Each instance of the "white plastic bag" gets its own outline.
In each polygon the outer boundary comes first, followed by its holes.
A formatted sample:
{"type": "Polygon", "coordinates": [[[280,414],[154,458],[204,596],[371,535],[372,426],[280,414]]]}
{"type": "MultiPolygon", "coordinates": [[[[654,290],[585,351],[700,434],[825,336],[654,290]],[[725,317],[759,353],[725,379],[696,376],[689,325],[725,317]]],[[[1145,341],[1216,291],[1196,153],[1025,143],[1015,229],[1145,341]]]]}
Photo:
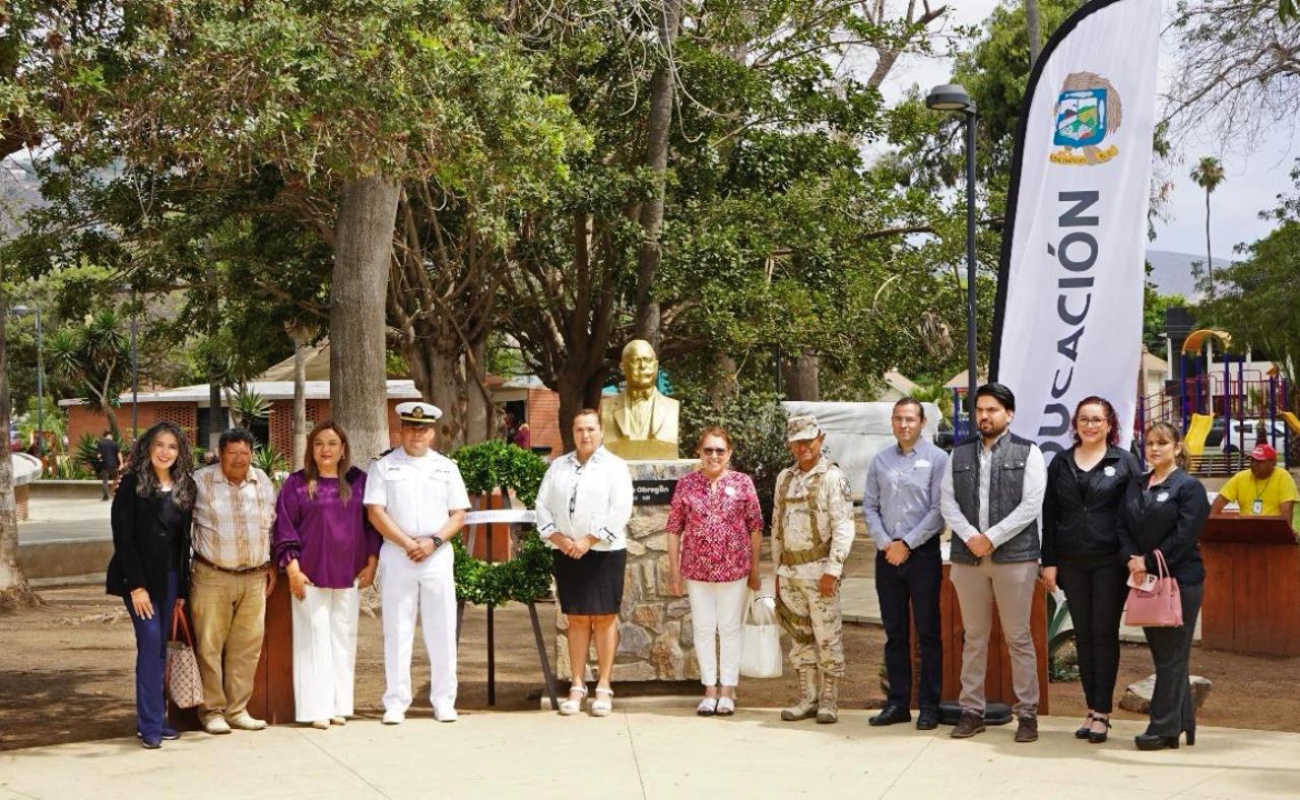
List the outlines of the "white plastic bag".
{"type": "Polygon", "coordinates": [[[780,631],[776,616],[774,598],[751,594],[743,625],[743,647],[740,668],[741,675],[751,678],[776,678],[782,676],[783,658],[780,643],[780,631]]]}

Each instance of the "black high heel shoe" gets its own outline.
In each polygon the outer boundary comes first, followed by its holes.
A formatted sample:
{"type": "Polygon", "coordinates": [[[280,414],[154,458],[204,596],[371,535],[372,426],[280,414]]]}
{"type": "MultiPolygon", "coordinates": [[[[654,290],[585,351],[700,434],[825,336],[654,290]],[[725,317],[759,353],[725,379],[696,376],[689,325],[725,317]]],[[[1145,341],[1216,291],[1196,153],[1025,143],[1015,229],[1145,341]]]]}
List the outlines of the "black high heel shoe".
{"type": "Polygon", "coordinates": [[[1093,715],[1093,721],[1104,723],[1105,729],[1100,733],[1089,730],[1088,741],[1093,744],[1098,744],[1106,742],[1108,738],[1108,730],[1112,727],[1108,716],[1098,715],[1093,715]]]}
{"type": "Polygon", "coordinates": [[[1137,749],[1145,751],[1153,751],[1165,749],[1179,749],[1179,736],[1170,737],[1150,734],[1140,734],[1135,737],[1135,744],[1137,749]]]}
{"type": "Polygon", "coordinates": [[[1091,734],[1091,724],[1095,717],[1093,713],[1089,712],[1083,725],[1075,731],[1074,735],[1076,739],[1082,740],[1089,739],[1091,734]]]}
{"type": "Polygon", "coordinates": [[[1186,739],[1186,744],[1189,746],[1194,746],[1196,737],[1196,731],[1194,727],[1193,729],[1184,731],[1186,739]]]}

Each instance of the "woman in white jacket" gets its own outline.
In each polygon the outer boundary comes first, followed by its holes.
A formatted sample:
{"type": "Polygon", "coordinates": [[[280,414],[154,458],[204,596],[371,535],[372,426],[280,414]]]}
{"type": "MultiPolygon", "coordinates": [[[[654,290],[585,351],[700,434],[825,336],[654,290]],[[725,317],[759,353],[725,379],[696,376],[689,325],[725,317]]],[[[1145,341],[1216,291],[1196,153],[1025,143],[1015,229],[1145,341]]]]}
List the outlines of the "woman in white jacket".
{"type": "Polygon", "coordinates": [[[601,447],[603,432],[598,411],[584,408],[573,419],[574,450],[551,463],[540,487],[536,505],[537,522],[541,538],[557,550],[554,562],[557,593],[562,612],[566,615],[572,685],[567,699],[560,706],[561,715],[579,714],[587,692],[584,676],[591,640],[595,639],[598,667],[597,685],[590,710],[594,716],[606,716],[612,711],[612,673],[618,642],[618,614],[622,600],[626,559],[626,528],[632,512],[632,481],[625,461],[601,447]]]}

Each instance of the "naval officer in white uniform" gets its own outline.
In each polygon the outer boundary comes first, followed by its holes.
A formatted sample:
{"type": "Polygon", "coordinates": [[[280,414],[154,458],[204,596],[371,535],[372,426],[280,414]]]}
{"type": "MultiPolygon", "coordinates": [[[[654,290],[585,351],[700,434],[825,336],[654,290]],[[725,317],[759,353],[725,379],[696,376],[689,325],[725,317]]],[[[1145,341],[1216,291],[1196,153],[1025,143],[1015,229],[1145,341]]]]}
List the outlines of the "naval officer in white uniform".
{"type": "Polygon", "coordinates": [[[406,402],[395,407],[400,420],[399,446],[371,464],[364,499],[371,522],[384,538],[379,560],[385,655],[384,724],[401,724],[412,701],[410,667],[417,610],[422,618],[423,635],[431,667],[431,701],[435,718],[443,723],[456,721],[456,602],[453,572],[454,552],[448,540],[461,532],[470,503],[458,465],[435,450],[435,425],[442,412],[435,406],[421,402],[406,402]]]}

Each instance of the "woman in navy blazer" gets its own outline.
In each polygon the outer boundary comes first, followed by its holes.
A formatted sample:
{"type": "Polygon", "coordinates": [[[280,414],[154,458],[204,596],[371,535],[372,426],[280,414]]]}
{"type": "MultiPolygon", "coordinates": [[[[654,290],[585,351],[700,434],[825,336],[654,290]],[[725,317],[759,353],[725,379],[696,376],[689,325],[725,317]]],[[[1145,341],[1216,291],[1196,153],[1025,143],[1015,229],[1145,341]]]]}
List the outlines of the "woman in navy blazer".
{"type": "Polygon", "coordinates": [[[1144,631],[1156,670],[1156,681],[1149,709],[1150,721],[1146,732],[1134,738],[1137,747],[1143,750],[1176,749],[1184,732],[1189,746],[1195,743],[1195,717],[1189,685],[1189,665],[1191,641],[1202,600],[1205,572],[1197,540],[1211,508],[1205,490],[1199,481],[1180,467],[1185,458],[1180,432],[1170,423],[1156,422],[1145,433],[1145,454],[1150,472],[1133,480],[1128,486],[1120,517],[1121,555],[1136,582],[1158,571],[1154,551],[1161,551],[1170,574],[1179,583],[1183,620],[1182,627],[1144,627],[1144,631]]]}
{"type": "Polygon", "coordinates": [[[137,649],[136,666],[137,735],[145,749],[158,749],[162,740],[179,738],[176,730],[165,724],[164,674],[168,629],[175,606],[188,596],[191,520],[196,488],[191,477],[192,457],[184,434],[175,424],[164,422],[151,427],[134,446],[129,472],[122,478],[110,512],[114,552],[107,571],[106,593],[123,597],[135,631],[137,649]]]}

